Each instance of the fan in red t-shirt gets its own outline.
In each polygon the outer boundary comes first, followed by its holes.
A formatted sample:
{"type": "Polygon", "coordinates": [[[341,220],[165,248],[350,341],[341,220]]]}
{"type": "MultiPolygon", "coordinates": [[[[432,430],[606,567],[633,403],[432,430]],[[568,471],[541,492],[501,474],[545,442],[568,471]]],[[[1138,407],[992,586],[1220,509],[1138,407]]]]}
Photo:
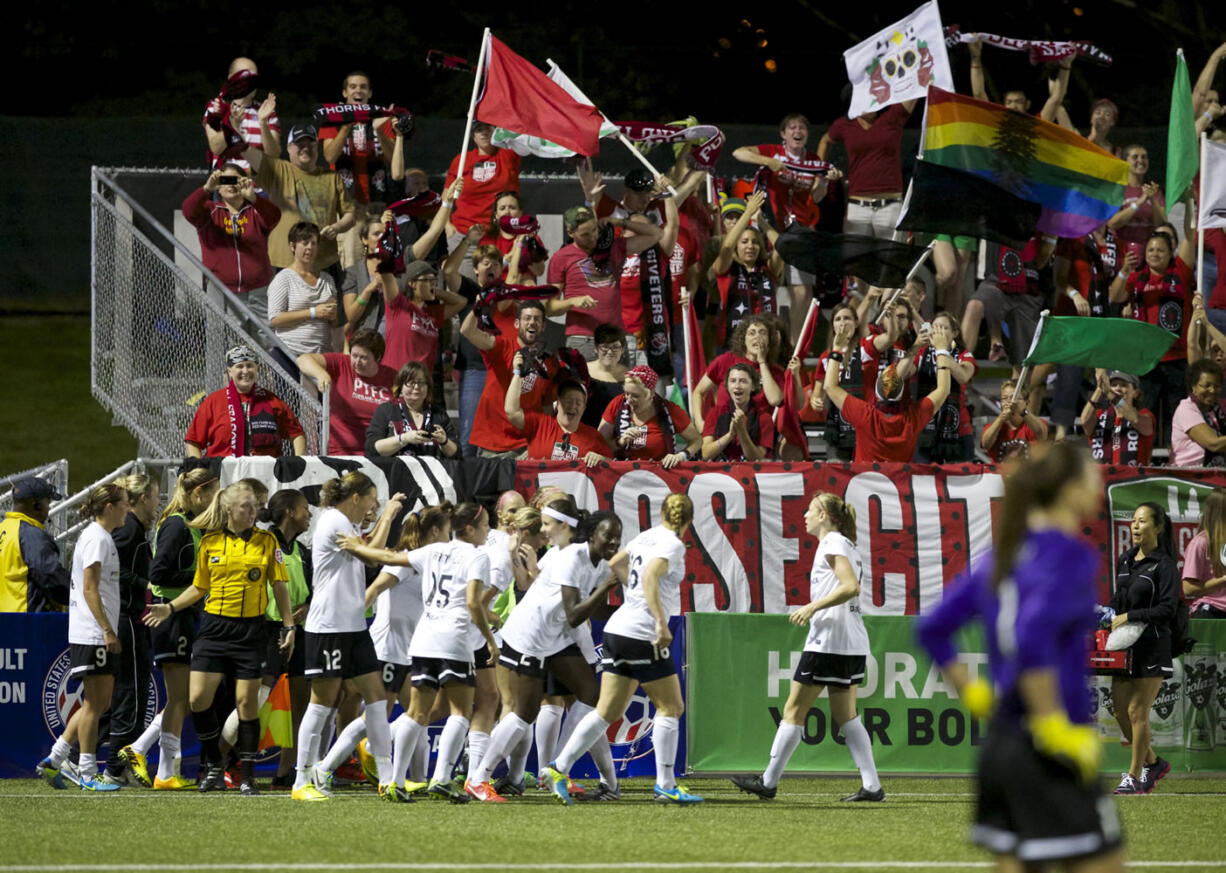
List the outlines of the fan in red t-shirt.
{"type": "Polygon", "coordinates": [[[528,439],[527,458],[547,460],[583,460],[588,467],[612,459],[605,454],[607,447],[604,439],[595,427],[582,423],[582,418],[587,402],[587,389],[579,379],[563,378],[557,390],[556,414],[552,416],[539,412],[525,412],[521,406],[523,354],[522,350],[516,352],[513,362],[513,374],[506,391],[504,411],[511,426],[522,432],[528,439]]]}
{"type": "Polygon", "coordinates": [[[725,383],[728,399],[714,408],[707,417],[703,431],[703,460],[746,461],[759,461],[772,455],[775,445],[775,430],[769,406],[757,392],[757,373],[749,364],[733,364],[726,377],[725,383]]]}
{"type": "Polygon", "coordinates": [[[689,457],[696,458],[701,447],[701,435],[683,408],[655,393],[658,375],[647,366],[637,366],[627,371],[624,380],[624,394],[610,401],[598,430],[609,446],[617,449],[619,458],[631,460],[656,460],[668,469],[689,457]],[[677,450],[678,437],[684,444],[684,449],[677,450]]]}
{"type": "Polygon", "coordinates": [[[306,439],[298,420],[282,400],[266,390],[257,386],[258,366],[254,352],[246,346],[236,346],[227,352],[227,374],[230,380],[226,387],[208,395],[197,409],[185,438],[185,457],[266,456],[281,456],[283,439],[292,441],[293,453],[300,456],[306,453],[306,439]]]}
{"type": "Polygon", "coordinates": [[[994,463],[998,464],[1009,458],[1028,456],[1030,443],[1047,439],[1048,429],[1046,423],[1029,411],[1024,397],[1015,397],[1016,381],[1008,380],[1002,384],[1000,394],[1001,414],[985,427],[980,440],[982,448],[988,453],[994,463]]]}
{"type": "Polygon", "coordinates": [[[849,346],[835,349],[829,354],[824,387],[826,395],[839,409],[842,416],[856,430],[855,462],[912,461],[921,431],[947,397],[950,389],[950,338],[941,324],[932,327],[931,342],[938,360],[936,387],[917,404],[901,402],[906,382],[898,376],[896,365],[891,365],[882,371],[876,382],[876,400],[872,404],[849,394],[839,383],[839,372],[849,351],[849,346]]]}
{"type": "MultiPolygon", "coordinates": [[[[462,197],[456,202],[448,230],[449,235],[466,232],[472,225],[487,220],[499,192],[518,189],[521,157],[512,150],[496,148],[491,143],[493,125],[478,122],[473,125],[472,137],[475,148],[466,153],[464,167],[464,188],[462,197]]],[[[451,161],[445,182],[448,186],[457,178],[461,154],[451,161]]]]}
{"type": "Polygon", "coordinates": [[[708,403],[707,396],[716,391],[715,406],[722,403],[728,398],[724,380],[732,366],[738,363],[750,365],[758,375],[765,400],[770,407],[777,407],[783,403],[784,391],[790,377],[783,368],[770,362],[778,359],[779,341],[765,318],[760,316],[751,316],[741,322],[729,341],[729,350],[713,360],[691,393],[690,411],[698,430],[704,429],[706,416],[703,411],[708,403]]]}

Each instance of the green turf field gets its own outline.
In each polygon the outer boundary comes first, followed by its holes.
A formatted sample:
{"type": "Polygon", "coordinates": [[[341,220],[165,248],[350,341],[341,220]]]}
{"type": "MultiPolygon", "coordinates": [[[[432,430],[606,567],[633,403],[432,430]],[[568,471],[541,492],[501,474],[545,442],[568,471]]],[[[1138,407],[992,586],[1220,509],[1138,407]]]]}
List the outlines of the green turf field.
{"type": "MultiPolygon", "coordinates": [[[[457,805],[423,800],[411,805],[384,805],[365,787],[338,791],[332,802],[296,804],[283,792],[244,799],[234,791],[201,796],[189,791],[173,795],[128,788],[110,795],[88,795],[74,789],[58,792],[35,780],[0,780],[1,870],[267,870],[296,867],[335,870],[603,869],[803,869],[824,870],[973,869],[989,867],[989,858],[964,840],[972,805],[969,779],[886,778],[886,803],[842,805],[837,798],[855,790],[858,779],[787,779],[775,801],[764,802],[740,793],[724,780],[688,780],[687,786],[708,799],[696,807],[659,806],[651,801],[649,781],[624,782],[621,802],[560,807],[550,796],[532,791],[503,805],[457,805]]],[[[1145,870],[1226,870],[1226,780],[1170,776],[1151,795],[1117,799],[1132,865],[1145,870]]]]}

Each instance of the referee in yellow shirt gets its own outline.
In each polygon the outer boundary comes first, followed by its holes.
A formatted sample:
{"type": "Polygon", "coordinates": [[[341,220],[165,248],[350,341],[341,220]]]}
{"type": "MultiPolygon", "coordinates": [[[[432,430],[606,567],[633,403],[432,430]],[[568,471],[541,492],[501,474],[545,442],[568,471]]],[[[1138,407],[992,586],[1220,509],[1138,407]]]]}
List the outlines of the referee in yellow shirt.
{"type": "Polygon", "coordinates": [[[169,603],[151,605],[145,621],[154,627],[207,596],[204,612],[191,655],[190,701],[195,727],[201,741],[201,768],[200,792],[224,788],[224,770],[219,746],[220,728],[211,704],[224,672],[232,670],[236,679],[236,698],[239,720],[237,747],[242,764],[241,792],[245,796],[258,795],[253,769],[259,742],[258,695],[265,651],[264,618],[268,597],[266,584],[270,583],[283,623],[280,648],[287,659],[294,648],[293,619],[286,585],[287,573],[275,535],[254,527],[259,506],[250,486],[236,482],[217,494],[208,509],[190,522],[191,527],[205,530],[197,550],[196,570],[192,586],[169,603]]]}

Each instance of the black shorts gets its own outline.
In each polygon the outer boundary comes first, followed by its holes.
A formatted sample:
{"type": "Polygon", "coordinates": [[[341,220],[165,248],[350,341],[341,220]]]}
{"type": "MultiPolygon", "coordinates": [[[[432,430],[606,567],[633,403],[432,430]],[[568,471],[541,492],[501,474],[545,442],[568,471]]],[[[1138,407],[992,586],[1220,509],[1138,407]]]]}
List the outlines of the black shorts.
{"type": "Polygon", "coordinates": [[[633,678],[642,684],[675,675],[677,671],[668,647],[659,650],[652,642],[605,632],[602,643],[603,656],[600,665],[602,671],[633,678]]]}
{"type": "Polygon", "coordinates": [[[804,685],[829,685],[839,687],[851,687],[862,683],[865,675],[866,667],[866,656],[845,655],[803,651],[793,680],[804,685]]]}
{"type": "Polygon", "coordinates": [[[500,650],[499,664],[507,669],[532,678],[544,679],[546,675],[545,659],[530,655],[522,654],[505,642],[500,650]]]}
{"type": "MultiPolygon", "coordinates": [[[[153,660],[156,667],[166,663],[190,664],[193,646],[197,636],[197,628],[202,612],[198,604],[186,609],[175,612],[168,620],[151,630],[150,639],[153,660]]],[[[170,603],[166,598],[154,597],[153,603],[170,603]]]]}
{"type": "Polygon", "coordinates": [[[1122,834],[1113,799],[1102,794],[1097,783],[1089,788],[1080,784],[1067,766],[1037,753],[1031,738],[1016,725],[996,723],[990,727],[981,752],[978,767],[978,801],[970,840],[997,854],[1013,854],[1026,863],[1038,863],[1092,856],[1112,851],[1122,844],[1122,834]]]}
{"type": "Polygon", "coordinates": [[[496,665],[490,660],[488,645],[483,644],[472,651],[472,661],[475,670],[488,669],[492,668],[496,665]]]}
{"type": "Polygon", "coordinates": [[[405,664],[399,664],[382,660],[380,669],[382,683],[386,692],[398,695],[410,673],[412,666],[405,664]]]}
{"type": "Polygon", "coordinates": [[[438,689],[447,684],[461,682],[473,687],[476,685],[475,670],[470,662],[437,658],[414,658],[412,661],[410,676],[412,686],[438,689]]]}
{"type": "Polygon", "coordinates": [[[192,648],[191,667],[192,672],[221,673],[231,673],[237,679],[257,679],[262,677],[265,649],[265,621],[262,616],[253,618],[237,618],[214,615],[206,612],[201,619],[196,640],[192,648]]]}
{"type": "Polygon", "coordinates": [[[70,663],[70,676],[79,679],[88,676],[99,676],[114,675],[118,674],[119,654],[109,652],[105,645],[83,644],[69,643],[70,663]]]}
{"type": "Polygon", "coordinates": [[[280,633],[283,625],[279,622],[265,620],[265,637],[266,641],[264,670],[266,675],[277,676],[285,672],[290,678],[303,677],[305,669],[305,635],[302,626],[296,626],[293,651],[287,664],[280,650],[280,633]]]}
{"type": "MultiPolygon", "coordinates": [[[[582,649],[576,644],[572,644],[545,659],[546,672],[544,694],[551,697],[573,696],[574,692],[564,683],[550,667],[555,659],[566,658],[577,658],[583,661],[584,657],[582,649]]],[[[589,664],[595,674],[598,663],[589,664]]]]}
{"type": "Polygon", "coordinates": [[[310,678],[341,678],[348,679],[379,671],[380,663],[367,630],[350,632],[317,634],[306,632],[305,659],[304,675],[310,678]]]}
{"type": "Polygon", "coordinates": [[[1130,649],[1131,657],[1131,668],[1127,678],[1170,678],[1173,674],[1173,668],[1170,636],[1151,633],[1152,628],[1148,627],[1130,649]]]}

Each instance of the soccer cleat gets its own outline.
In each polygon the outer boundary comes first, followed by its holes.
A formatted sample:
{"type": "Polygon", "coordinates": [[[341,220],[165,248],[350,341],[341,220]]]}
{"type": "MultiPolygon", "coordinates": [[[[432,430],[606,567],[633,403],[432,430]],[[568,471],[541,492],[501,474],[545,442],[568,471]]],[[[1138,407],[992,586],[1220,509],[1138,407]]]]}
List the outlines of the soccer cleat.
{"type": "Polygon", "coordinates": [[[258,796],[262,793],[258,789],[255,779],[251,779],[241,780],[240,787],[241,796],[247,797],[258,796]]]}
{"type": "Polygon", "coordinates": [[[117,791],[121,789],[120,785],[104,781],[96,775],[92,777],[86,777],[82,776],[79,783],[80,788],[85,791],[96,792],[110,792],[117,791]]]}
{"type": "Polygon", "coordinates": [[[405,792],[411,795],[419,795],[425,793],[429,786],[429,782],[418,782],[407,780],[403,783],[405,792]]]}
{"type": "Polygon", "coordinates": [[[198,791],[202,793],[217,790],[225,790],[225,769],[219,764],[206,764],[202,769],[198,786],[198,791]]]}
{"type": "Polygon", "coordinates": [[[139,784],[146,788],[152,787],[152,781],[150,777],[146,757],[128,744],[118,751],[118,759],[128,767],[139,784]]]}
{"type": "Polygon", "coordinates": [[[755,795],[764,800],[770,800],[776,798],[778,788],[765,786],[760,775],[731,777],[731,782],[742,791],[755,795]]]}
{"type": "Polygon", "coordinates": [[[465,781],[463,788],[466,794],[482,802],[505,803],[506,801],[495,789],[489,782],[475,783],[465,781]]]}
{"type": "Polygon", "coordinates": [[[551,793],[562,803],[569,806],[572,802],[568,782],[568,777],[550,765],[545,767],[541,774],[542,779],[538,780],[538,784],[542,781],[546,784],[551,793]]]}
{"type": "Polygon", "coordinates": [[[188,779],[178,774],[174,774],[168,779],[155,778],[152,786],[154,790],[189,790],[197,787],[195,783],[188,779]]]}
{"type": "Polygon", "coordinates": [[[523,775],[523,785],[527,788],[537,788],[537,779],[535,774],[529,771],[525,771],[523,775]]]}
{"type": "Polygon", "coordinates": [[[54,766],[49,758],[44,758],[36,767],[37,774],[52,787],[58,790],[65,790],[67,787],[64,777],[59,769],[54,766]]]}
{"type": "Polygon", "coordinates": [[[325,801],[329,800],[329,797],[318,790],[313,783],[308,782],[301,787],[293,789],[290,796],[293,800],[310,802],[325,801]]]}
{"type": "Polygon", "coordinates": [[[602,781],[594,791],[582,796],[582,800],[595,802],[606,801],[618,801],[621,797],[619,789],[610,788],[607,783],[602,781]]]}
{"type": "Polygon", "coordinates": [[[348,784],[359,783],[366,781],[366,777],[360,764],[355,760],[351,760],[342,764],[334,771],[333,775],[334,783],[348,784]]]}
{"type": "Polygon", "coordinates": [[[331,797],[333,793],[333,772],[325,769],[318,763],[312,767],[311,780],[314,785],[319,792],[327,796],[331,797]]]}
{"type": "Polygon", "coordinates": [[[431,781],[427,789],[427,794],[434,798],[451,800],[449,801],[460,804],[469,802],[469,797],[461,788],[457,788],[450,780],[444,781],[435,780],[431,781]]]}
{"type": "Polygon", "coordinates": [[[235,761],[226,768],[224,774],[224,783],[225,787],[230,789],[237,788],[242,784],[242,774],[241,763],[235,761]]]}
{"type": "Polygon", "coordinates": [[[1152,785],[1148,786],[1143,781],[1135,779],[1128,773],[1124,773],[1118,786],[1114,789],[1113,794],[1118,795],[1137,795],[1149,793],[1152,789],[1152,785]]]}
{"type": "Polygon", "coordinates": [[[522,796],[525,792],[525,782],[521,782],[517,784],[511,782],[509,776],[504,775],[494,782],[493,786],[496,792],[501,795],[516,796],[522,796]]]}
{"type": "Polygon", "coordinates": [[[368,782],[376,787],[379,785],[378,770],[373,754],[369,750],[368,738],[363,738],[358,742],[357,751],[359,760],[364,777],[368,782]]]}
{"type": "Polygon", "coordinates": [[[567,784],[567,789],[570,795],[579,798],[586,793],[584,786],[571,780],[568,777],[567,784]]]}
{"type": "Polygon", "coordinates": [[[413,796],[394,783],[390,782],[378,786],[378,794],[380,799],[387,802],[396,803],[410,803],[415,802],[413,796]]]}
{"type": "Polygon", "coordinates": [[[882,802],[885,798],[885,794],[884,789],[879,787],[877,790],[873,791],[868,790],[862,786],[854,794],[841,798],[841,802],[882,802]]]}
{"type": "Polygon", "coordinates": [[[70,760],[65,760],[61,766],[60,771],[63,780],[80,788],[82,779],[78,766],[70,760]]]}
{"type": "Polygon", "coordinates": [[[665,789],[656,784],[653,788],[654,800],[658,803],[671,803],[683,805],[700,803],[704,801],[703,797],[685,792],[678,784],[670,789],[665,789]]]}
{"type": "Polygon", "coordinates": [[[1171,768],[1170,762],[1158,756],[1154,763],[1143,768],[1141,782],[1148,786],[1148,791],[1152,791],[1157,782],[1166,776],[1170,772],[1171,768]]]}
{"type": "Polygon", "coordinates": [[[104,771],[96,778],[103,783],[120,787],[125,787],[129,785],[127,777],[121,773],[120,776],[115,776],[108,771],[104,771]]]}

